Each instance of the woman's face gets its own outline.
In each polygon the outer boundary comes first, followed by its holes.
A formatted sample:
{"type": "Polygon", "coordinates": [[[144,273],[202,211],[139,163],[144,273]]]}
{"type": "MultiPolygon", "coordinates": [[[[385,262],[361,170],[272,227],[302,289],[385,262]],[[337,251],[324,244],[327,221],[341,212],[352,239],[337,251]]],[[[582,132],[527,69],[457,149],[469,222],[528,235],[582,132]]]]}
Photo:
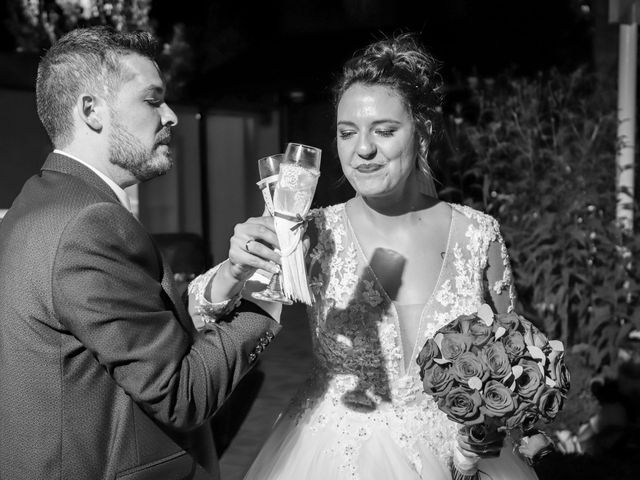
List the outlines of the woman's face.
{"type": "Polygon", "coordinates": [[[393,89],[383,86],[368,86],[360,84],[354,84],[346,90],[339,102],[337,109],[337,149],[344,175],[359,194],[365,197],[401,196],[408,178],[415,170],[416,152],[415,131],[412,117],[401,98],[393,89]]]}

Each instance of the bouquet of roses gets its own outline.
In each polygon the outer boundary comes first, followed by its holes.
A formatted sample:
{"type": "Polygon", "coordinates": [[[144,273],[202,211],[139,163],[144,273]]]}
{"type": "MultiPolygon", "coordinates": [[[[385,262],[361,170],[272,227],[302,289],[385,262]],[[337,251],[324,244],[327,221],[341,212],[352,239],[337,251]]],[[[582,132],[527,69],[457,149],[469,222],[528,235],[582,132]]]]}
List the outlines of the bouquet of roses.
{"type": "Polygon", "coordinates": [[[569,373],[564,362],[564,348],[562,342],[549,339],[529,321],[515,313],[495,315],[487,304],[481,306],[476,314],[460,316],[441,328],[426,342],[417,359],[425,393],[432,395],[439,408],[453,421],[462,425],[461,432],[466,444],[477,454],[472,460],[456,451],[451,464],[454,478],[477,478],[477,463],[484,452],[498,454],[505,432],[518,431],[524,435],[517,450],[530,459],[537,452],[531,451],[541,447],[538,458],[549,444],[543,434],[533,437],[534,427],[539,421],[552,421],[562,407],[569,388],[569,373]]]}

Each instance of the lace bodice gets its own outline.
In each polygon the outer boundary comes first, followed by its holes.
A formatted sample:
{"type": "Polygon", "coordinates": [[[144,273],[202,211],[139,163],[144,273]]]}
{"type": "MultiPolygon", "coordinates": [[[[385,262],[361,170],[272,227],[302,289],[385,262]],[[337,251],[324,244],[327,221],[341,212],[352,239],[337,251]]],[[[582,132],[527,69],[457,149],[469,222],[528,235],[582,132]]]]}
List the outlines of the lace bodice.
{"type": "Polygon", "coordinates": [[[356,473],[353,458],[359,444],[377,428],[386,428],[413,462],[416,470],[420,472],[420,458],[415,447],[416,442],[427,446],[445,463],[452,450],[457,427],[442,414],[430,397],[423,393],[416,358],[424,342],[443,324],[459,315],[472,313],[484,302],[487,286],[497,294],[503,292],[509,296],[513,306],[514,294],[508,257],[496,221],[491,217],[467,207],[452,205],[452,218],[444,260],[435,287],[420,316],[417,339],[411,352],[403,350],[396,308],[369,267],[349,223],[344,204],[311,211],[311,231],[317,231],[317,240],[309,252],[308,280],[316,302],[308,309],[315,361],[314,373],[292,404],[290,412],[309,428],[319,429],[332,422],[341,433],[335,444],[336,455],[344,455],[343,467],[356,473]],[[490,247],[498,249],[502,261],[499,277],[487,281],[486,274],[490,247]]]}

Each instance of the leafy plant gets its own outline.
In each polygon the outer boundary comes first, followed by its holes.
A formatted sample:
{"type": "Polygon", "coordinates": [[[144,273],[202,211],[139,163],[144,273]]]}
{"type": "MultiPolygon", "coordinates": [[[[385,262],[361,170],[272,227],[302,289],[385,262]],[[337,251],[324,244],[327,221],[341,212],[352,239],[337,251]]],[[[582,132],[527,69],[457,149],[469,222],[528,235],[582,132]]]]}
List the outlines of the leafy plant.
{"type": "Polygon", "coordinates": [[[617,368],[618,349],[630,332],[640,327],[640,285],[634,262],[640,253],[640,236],[620,229],[615,220],[615,164],[617,124],[614,89],[603,88],[592,75],[581,69],[569,74],[553,71],[535,78],[503,78],[488,82],[479,82],[472,88],[470,104],[450,115],[445,137],[447,148],[439,153],[449,173],[444,176],[441,196],[479,208],[499,218],[510,252],[522,311],[550,335],[570,345],[586,345],[590,365],[598,372],[617,368]]]}
{"type": "Polygon", "coordinates": [[[149,29],[149,12],[151,5],[151,0],[114,0],[108,1],[92,0],[9,0],[7,26],[16,39],[17,49],[21,51],[38,52],[49,47],[63,34],[77,27],[93,25],[110,25],[118,30],[149,29]]]}

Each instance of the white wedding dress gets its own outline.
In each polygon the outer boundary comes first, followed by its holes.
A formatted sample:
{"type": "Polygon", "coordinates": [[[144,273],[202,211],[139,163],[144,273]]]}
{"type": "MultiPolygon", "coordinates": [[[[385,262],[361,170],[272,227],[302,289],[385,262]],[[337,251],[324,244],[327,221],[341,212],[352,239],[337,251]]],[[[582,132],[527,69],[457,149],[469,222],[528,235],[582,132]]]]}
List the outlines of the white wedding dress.
{"type": "MultiPolygon", "coordinates": [[[[508,293],[513,306],[514,293],[507,252],[494,219],[467,207],[452,205],[452,217],[447,248],[435,288],[426,304],[418,306],[396,306],[389,298],[369,267],[348,220],[345,204],[312,211],[309,232],[318,231],[317,243],[310,249],[309,280],[316,301],[308,310],[312,336],[315,367],[309,379],[277,421],[273,431],[246,475],[245,480],[291,479],[296,480],[386,480],[451,479],[447,464],[454,448],[458,425],[447,419],[428,395],[423,393],[416,357],[425,341],[443,324],[459,315],[475,312],[484,301],[486,288],[508,293]],[[418,339],[410,351],[404,351],[398,314],[419,316],[418,339]],[[498,251],[502,277],[487,280],[485,276],[490,246],[498,251]]],[[[478,468],[489,476],[480,477],[495,480],[537,479],[535,472],[512,452],[512,446],[507,444],[498,458],[482,460],[478,468]]]]}

